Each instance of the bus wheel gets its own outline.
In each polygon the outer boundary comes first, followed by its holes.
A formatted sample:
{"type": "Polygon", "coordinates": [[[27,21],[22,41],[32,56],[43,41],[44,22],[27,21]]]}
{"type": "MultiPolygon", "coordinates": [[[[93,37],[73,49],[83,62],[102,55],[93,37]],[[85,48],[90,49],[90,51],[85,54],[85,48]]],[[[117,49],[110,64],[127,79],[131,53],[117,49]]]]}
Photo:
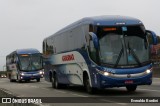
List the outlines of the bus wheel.
{"type": "Polygon", "coordinates": [[[17,75],[17,79],[19,83],[22,83],[22,79],[21,81],[20,76],[17,75]]]}
{"type": "Polygon", "coordinates": [[[86,91],[90,94],[94,94],[96,89],[90,86],[89,77],[87,75],[85,81],[85,85],[86,91]]]}
{"type": "Polygon", "coordinates": [[[10,82],[13,82],[12,78],[11,80],[10,78],[10,82]]]}
{"type": "Polygon", "coordinates": [[[30,79],[26,80],[24,81],[26,82],[30,82],[30,79]]]}
{"type": "Polygon", "coordinates": [[[10,78],[10,82],[15,82],[15,80],[11,79],[10,78]]]}
{"type": "Polygon", "coordinates": [[[127,91],[132,92],[134,92],[136,90],[137,86],[138,85],[127,85],[126,87],[127,91]]]}
{"type": "Polygon", "coordinates": [[[38,77],[37,82],[40,82],[40,78],[39,79],[38,77]]]}
{"type": "Polygon", "coordinates": [[[22,83],[22,80],[20,79],[17,81],[20,83],[22,83]]]}
{"type": "Polygon", "coordinates": [[[11,79],[11,75],[9,73],[9,78],[10,82],[15,82],[13,81],[15,80],[11,79]]]}
{"type": "Polygon", "coordinates": [[[60,88],[60,84],[58,83],[58,79],[56,75],[56,73],[52,79],[52,88],[59,89],[60,88]]]}
{"type": "Polygon", "coordinates": [[[52,82],[52,73],[50,71],[49,76],[49,81],[52,82]]]}

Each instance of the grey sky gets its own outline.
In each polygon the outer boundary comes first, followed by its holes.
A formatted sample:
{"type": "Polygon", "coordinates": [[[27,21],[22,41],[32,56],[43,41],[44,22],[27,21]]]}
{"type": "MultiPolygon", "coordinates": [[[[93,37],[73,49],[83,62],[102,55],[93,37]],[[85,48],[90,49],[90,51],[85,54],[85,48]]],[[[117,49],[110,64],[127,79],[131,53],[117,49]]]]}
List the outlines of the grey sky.
{"type": "Polygon", "coordinates": [[[0,0],[0,70],[2,70],[2,67],[5,63],[5,56],[11,52],[17,49],[22,48],[36,48],[42,52],[42,42],[44,38],[56,32],[60,29],[69,24],[84,17],[104,15],[120,15],[131,16],[140,19],[144,24],[146,28],[155,31],[157,35],[160,35],[160,13],[159,15],[160,7],[160,0],[0,0]]]}

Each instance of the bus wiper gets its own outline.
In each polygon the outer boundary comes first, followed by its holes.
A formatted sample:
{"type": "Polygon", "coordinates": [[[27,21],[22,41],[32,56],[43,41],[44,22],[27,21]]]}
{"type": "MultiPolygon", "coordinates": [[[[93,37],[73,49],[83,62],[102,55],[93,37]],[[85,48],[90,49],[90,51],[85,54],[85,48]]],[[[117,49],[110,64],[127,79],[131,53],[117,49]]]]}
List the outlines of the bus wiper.
{"type": "Polygon", "coordinates": [[[27,70],[29,70],[31,64],[29,63],[27,66],[27,70]]]}
{"type": "Polygon", "coordinates": [[[142,66],[139,59],[133,50],[130,46],[129,41],[128,43],[128,48],[131,53],[135,59],[139,66],[142,66]]]}
{"type": "Polygon", "coordinates": [[[30,57],[28,62],[30,63],[27,65],[27,69],[28,71],[31,66],[31,59],[30,57]]]}
{"type": "Polygon", "coordinates": [[[114,67],[117,67],[118,64],[122,55],[124,51],[123,44],[119,54],[115,64],[114,67]]]}

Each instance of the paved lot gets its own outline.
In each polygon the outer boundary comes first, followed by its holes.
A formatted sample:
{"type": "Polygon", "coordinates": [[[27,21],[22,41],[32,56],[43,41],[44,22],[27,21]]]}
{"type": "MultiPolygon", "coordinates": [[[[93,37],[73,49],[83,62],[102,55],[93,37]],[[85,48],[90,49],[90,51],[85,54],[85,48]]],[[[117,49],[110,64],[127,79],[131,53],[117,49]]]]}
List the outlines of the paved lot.
{"type": "MultiPolygon", "coordinates": [[[[23,97],[61,97],[62,100],[59,102],[62,102],[66,100],[70,97],[71,99],[68,100],[74,99],[73,100],[73,102],[76,102],[76,100],[80,99],[82,103],[47,103],[41,105],[49,106],[53,106],[51,105],[58,106],[56,105],[60,106],[62,105],[69,106],[73,105],[74,106],[79,106],[83,105],[88,106],[96,106],[100,105],[103,106],[107,106],[105,105],[107,104],[102,102],[110,102],[108,104],[115,106],[126,105],[131,105],[135,106],[137,105],[144,106],[142,105],[148,106],[153,105],[150,103],[119,103],[119,101],[126,99],[138,98],[142,99],[146,97],[160,97],[160,79],[158,78],[154,78],[153,81],[152,85],[149,86],[149,85],[140,86],[138,87],[136,92],[132,92],[132,93],[126,91],[126,88],[110,88],[103,90],[99,91],[95,94],[93,95],[87,94],[83,88],[84,87],[71,87],[64,89],[54,89],[51,87],[51,83],[47,82],[43,79],[42,78],[41,82],[32,81],[27,83],[25,82],[21,83],[15,82],[9,82],[9,80],[5,78],[1,78],[0,81],[0,88],[8,90],[8,92],[16,96],[23,97]],[[84,102],[98,102],[96,103],[83,103],[84,102]]],[[[155,106],[160,104],[160,103],[154,103],[155,106]]],[[[50,99],[58,99],[56,98],[47,98],[50,99]]]]}

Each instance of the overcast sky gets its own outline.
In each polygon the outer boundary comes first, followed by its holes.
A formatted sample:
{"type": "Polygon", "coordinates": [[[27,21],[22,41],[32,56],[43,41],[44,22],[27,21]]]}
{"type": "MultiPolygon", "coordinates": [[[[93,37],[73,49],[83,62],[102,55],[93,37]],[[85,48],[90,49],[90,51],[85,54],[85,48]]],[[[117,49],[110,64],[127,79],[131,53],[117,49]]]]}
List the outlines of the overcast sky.
{"type": "Polygon", "coordinates": [[[144,24],[147,29],[152,30],[158,35],[160,35],[160,13],[159,15],[160,7],[160,0],[0,0],[0,70],[2,70],[2,67],[5,63],[5,56],[11,52],[17,49],[24,48],[36,48],[40,51],[42,51],[42,42],[44,38],[56,32],[65,26],[71,23],[84,17],[104,15],[122,15],[134,17],[140,19],[144,24]]]}

